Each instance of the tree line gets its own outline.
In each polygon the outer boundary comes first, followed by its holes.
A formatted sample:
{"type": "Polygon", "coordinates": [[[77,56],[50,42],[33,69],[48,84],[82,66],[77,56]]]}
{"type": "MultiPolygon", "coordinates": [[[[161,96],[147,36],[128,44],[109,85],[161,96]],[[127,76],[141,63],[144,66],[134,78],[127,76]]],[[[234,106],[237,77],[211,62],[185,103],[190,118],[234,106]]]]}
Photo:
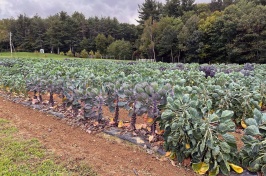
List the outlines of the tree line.
{"type": "Polygon", "coordinates": [[[263,0],[213,0],[209,3],[195,4],[195,0],[167,0],[164,4],[154,0],[146,0],[138,6],[139,20],[137,25],[121,23],[115,18],[105,17],[92,17],[86,18],[81,12],[75,12],[71,15],[63,11],[43,19],[37,15],[29,17],[25,14],[20,14],[17,19],[12,18],[0,20],[0,50],[5,51],[9,50],[9,32],[12,32],[12,40],[16,51],[39,51],[42,47],[46,52],[57,53],[65,53],[68,55],[74,55],[79,57],[81,53],[87,52],[89,55],[106,56],[118,59],[136,59],[140,58],[153,59],[157,61],[168,62],[182,62],[217,63],[221,62],[232,63],[243,63],[247,62],[266,63],[266,2],[263,0]]]}

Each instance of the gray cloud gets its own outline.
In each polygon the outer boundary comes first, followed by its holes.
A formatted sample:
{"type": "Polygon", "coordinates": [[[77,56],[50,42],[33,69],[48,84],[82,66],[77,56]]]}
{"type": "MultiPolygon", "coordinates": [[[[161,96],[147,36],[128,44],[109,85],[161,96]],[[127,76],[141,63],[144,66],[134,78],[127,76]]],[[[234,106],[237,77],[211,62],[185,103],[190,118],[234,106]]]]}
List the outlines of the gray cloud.
{"type": "MultiPolygon", "coordinates": [[[[74,0],[76,1],[70,0],[0,0],[0,19],[5,18],[9,18],[13,17],[16,18],[20,14],[25,14],[30,17],[35,16],[33,15],[37,14],[42,17],[46,17],[50,15],[53,15],[61,11],[66,11],[70,16],[74,11],[82,12],[87,18],[92,16],[105,17],[109,16],[112,17],[116,17],[120,22],[135,23],[137,18],[138,18],[138,14],[137,10],[138,8],[138,4],[142,4],[145,0],[89,0],[91,1],[85,0],[74,0]]],[[[202,2],[210,2],[210,0],[196,0],[197,3],[202,2]]],[[[158,0],[164,3],[166,0],[158,0]]]]}

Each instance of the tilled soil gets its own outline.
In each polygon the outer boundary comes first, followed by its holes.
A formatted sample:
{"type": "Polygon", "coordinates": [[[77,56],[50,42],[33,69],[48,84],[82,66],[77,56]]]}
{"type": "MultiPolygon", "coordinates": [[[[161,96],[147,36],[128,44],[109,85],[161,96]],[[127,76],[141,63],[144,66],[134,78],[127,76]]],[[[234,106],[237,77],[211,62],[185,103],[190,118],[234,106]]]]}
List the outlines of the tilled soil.
{"type": "Polygon", "coordinates": [[[155,156],[155,155],[146,153],[144,149],[124,141],[102,134],[104,133],[94,134],[89,134],[77,127],[72,127],[64,123],[53,116],[29,108],[12,102],[0,97],[0,118],[4,118],[10,120],[18,129],[23,138],[36,138],[44,145],[46,149],[55,153],[63,161],[71,158],[78,161],[82,161],[92,167],[99,175],[108,176],[187,176],[197,175],[192,172],[192,171],[180,166],[173,166],[169,160],[162,157],[155,156]]]}

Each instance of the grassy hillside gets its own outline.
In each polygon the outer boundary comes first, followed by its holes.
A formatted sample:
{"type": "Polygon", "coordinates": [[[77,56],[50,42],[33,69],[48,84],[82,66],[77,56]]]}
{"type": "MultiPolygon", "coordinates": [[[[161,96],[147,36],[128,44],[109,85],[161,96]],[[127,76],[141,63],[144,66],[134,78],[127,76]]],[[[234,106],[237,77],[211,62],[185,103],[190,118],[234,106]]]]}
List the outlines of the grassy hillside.
{"type": "Polygon", "coordinates": [[[60,59],[69,58],[69,56],[60,55],[47,53],[42,54],[40,53],[21,52],[16,52],[12,54],[12,57],[10,52],[0,52],[0,58],[47,58],[60,59]]]}
{"type": "MultiPolygon", "coordinates": [[[[73,58],[77,58],[75,57],[71,57],[64,55],[52,54],[48,53],[40,54],[42,53],[25,52],[16,52],[12,54],[12,57],[10,52],[0,52],[0,58],[45,58],[58,59],[73,58]]],[[[107,59],[105,60],[122,61],[133,61],[131,60],[119,60],[111,59],[107,59]]],[[[104,60],[102,59],[95,59],[95,58],[92,60],[104,60]]]]}

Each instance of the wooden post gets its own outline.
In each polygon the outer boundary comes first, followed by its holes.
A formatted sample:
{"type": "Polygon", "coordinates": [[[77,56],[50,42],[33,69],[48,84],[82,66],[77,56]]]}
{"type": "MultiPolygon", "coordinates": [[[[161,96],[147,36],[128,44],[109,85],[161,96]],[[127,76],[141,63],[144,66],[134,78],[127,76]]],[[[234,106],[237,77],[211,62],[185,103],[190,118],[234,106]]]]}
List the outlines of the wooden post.
{"type": "Polygon", "coordinates": [[[11,56],[12,58],[12,33],[10,31],[10,46],[11,56]]]}

